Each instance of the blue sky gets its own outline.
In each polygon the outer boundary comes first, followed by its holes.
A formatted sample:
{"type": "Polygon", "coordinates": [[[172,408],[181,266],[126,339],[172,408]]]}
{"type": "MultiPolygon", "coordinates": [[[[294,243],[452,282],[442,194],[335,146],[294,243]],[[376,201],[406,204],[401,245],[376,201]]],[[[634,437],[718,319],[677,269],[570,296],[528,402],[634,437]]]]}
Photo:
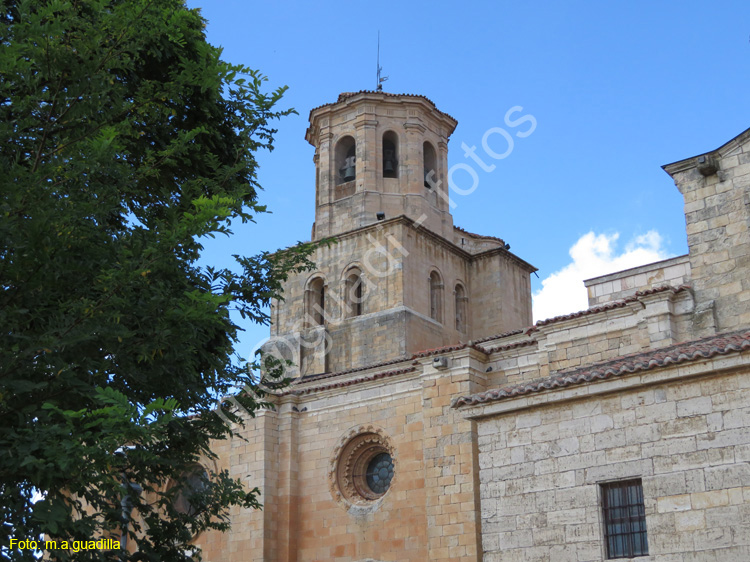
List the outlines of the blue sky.
{"type": "MultiPolygon", "coordinates": [[[[252,254],[309,239],[314,213],[314,149],[303,139],[310,109],[334,101],[341,92],[375,88],[377,34],[380,29],[384,88],[387,92],[423,94],[460,122],[449,143],[449,166],[470,161],[461,150],[462,143],[480,148],[484,132],[496,126],[512,131],[503,121],[507,110],[518,105],[537,120],[533,134],[516,140],[512,152],[489,173],[477,167],[479,186],[469,195],[455,198],[454,223],[473,232],[501,237],[511,244],[511,251],[539,268],[539,278],[532,277],[532,289],[540,295],[535,318],[583,309],[580,279],[687,252],[681,196],[661,165],[714,149],[750,126],[750,2],[741,2],[426,2],[376,3],[353,0],[324,2],[255,2],[236,0],[187,0],[190,7],[201,7],[210,43],[224,47],[224,59],[261,70],[269,79],[269,88],[289,85],[283,104],[300,112],[279,122],[275,152],[259,155],[262,200],[274,214],[259,218],[258,224],[236,229],[236,236],[207,245],[209,260],[228,265],[232,253],[252,254]]],[[[267,327],[249,327],[242,346],[252,346],[269,333],[267,327]]],[[[455,175],[457,185],[468,187],[468,176],[455,175]]],[[[491,140],[497,152],[504,151],[500,136],[491,140]]]]}

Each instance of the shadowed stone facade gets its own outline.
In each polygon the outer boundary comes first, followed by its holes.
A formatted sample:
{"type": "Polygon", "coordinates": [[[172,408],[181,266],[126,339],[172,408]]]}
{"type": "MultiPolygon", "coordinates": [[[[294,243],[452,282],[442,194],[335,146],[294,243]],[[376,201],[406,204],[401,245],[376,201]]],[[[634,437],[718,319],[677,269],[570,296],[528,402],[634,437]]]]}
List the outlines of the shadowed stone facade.
{"type": "Polygon", "coordinates": [[[750,557],[750,292],[748,285],[750,153],[750,130],[713,152],[665,166],[684,196],[690,254],[588,281],[589,310],[531,324],[530,265],[508,251],[502,239],[472,234],[454,227],[445,195],[448,138],[457,122],[420,96],[358,92],[311,111],[307,140],[316,147],[316,241],[333,235],[338,241],[317,251],[317,271],[288,279],[283,302],[274,304],[271,349],[296,362],[296,384],[275,399],[275,408],[247,421],[240,438],[216,443],[217,465],[262,491],[263,511],[235,510],[231,532],[196,537],[208,561],[373,562],[437,561],[590,562],[612,558],[609,539],[618,527],[602,509],[610,487],[624,481],[642,489],[641,515],[645,518],[644,551],[635,559],[659,562],[746,562],[750,557]],[[393,475],[384,494],[370,480],[375,458],[393,475]]]}
{"type": "Polygon", "coordinates": [[[354,369],[411,355],[421,350],[449,345],[529,325],[532,319],[529,274],[536,269],[507,250],[502,239],[472,234],[453,226],[446,180],[448,138],[457,122],[439,110],[425,97],[371,92],[341,95],[338,102],[313,109],[306,138],[316,148],[316,221],[312,231],[314,241],[334,236],[336,243],[321,247],[313,257],[318,269],[291,278],[284,287],[284,302],[273,304],[271,340],[265,349],[291,360],[307,375],[354,369]],[[353,272],[360,279],[361,291],[359,299],[350,298],[348,285],[353,272]],[[391,173],[385,178],[384,147],[391,142],[391,173]],[[343,171],[354,169],[354,178],[344,182],[343,171]]]}

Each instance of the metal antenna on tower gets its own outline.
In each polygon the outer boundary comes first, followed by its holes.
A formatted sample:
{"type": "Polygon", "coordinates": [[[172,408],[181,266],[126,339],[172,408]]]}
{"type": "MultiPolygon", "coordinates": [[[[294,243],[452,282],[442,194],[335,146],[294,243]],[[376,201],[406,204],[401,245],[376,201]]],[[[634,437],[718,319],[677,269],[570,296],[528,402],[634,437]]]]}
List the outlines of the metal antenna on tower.
{"type": "Polygon", "coordinates": [[[382,67],[380,66],[379,59],[380,35],[378,30],[378,37],[377,60],[377,84],[376,91],[382,91],[383,87],[382,88],[382,83],[388,80],[388,76],[381,77],[382,67]]]}

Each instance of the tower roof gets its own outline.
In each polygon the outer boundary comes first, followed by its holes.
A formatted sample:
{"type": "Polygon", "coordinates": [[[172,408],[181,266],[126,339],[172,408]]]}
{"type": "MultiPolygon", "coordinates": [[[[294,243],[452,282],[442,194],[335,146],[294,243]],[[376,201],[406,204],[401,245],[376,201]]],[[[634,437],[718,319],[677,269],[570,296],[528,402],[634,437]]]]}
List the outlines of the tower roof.
{"type": "Polygon", "coordinates": [[[453,128],[458,124],[457,120],[449,114],[438,109],[434,102],[425,96],[417,94],[411,94],[405,93],[399,94],[380,91],[368,90],[362,90],[355,92],[342,92],[338,97],[336,101],[311,108],[309,118],[311,122],[313,118],[313,114],[324,108],[331,107],[358,97],[371,97],[375,96],[383,98],[410,98],[416,100],[421,100],[425,102],[439,114],[454,122],[453,128]]]}
{"type": "Polygon", "coordinates": [[[372,90],[362,90],[354,92],[344,92],[340,93],[336,101],[320,105],[310,110],[311,115],[315,111],[321,108],[335,105],[361,94],[373,94],[385,97],[402,97],[419,98],[428,102],[434,108],[441,113],[455,120],[452,116],[439,110],[433,101],[425,96],[418,94],[399,93],[401,94],[372,90]]]}

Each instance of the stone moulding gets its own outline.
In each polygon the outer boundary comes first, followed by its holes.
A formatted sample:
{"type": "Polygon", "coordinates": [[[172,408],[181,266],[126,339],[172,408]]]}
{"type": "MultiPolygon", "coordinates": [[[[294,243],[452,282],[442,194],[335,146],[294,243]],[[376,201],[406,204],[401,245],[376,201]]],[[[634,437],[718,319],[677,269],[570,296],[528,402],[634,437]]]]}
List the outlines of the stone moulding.
{"type": "Polygon", "coordinates": [[[534,393],[607,379],[682,363],[712,358],[718,355],[744,352],[750,349],[750,332],[741,331],[734,333],[724,334],[675,345],[653,351],[625,356],[583,368],[559,372],[545,379],[487,391],[473,395],[459,397],[453,400],[452,407],[457,408],[482,404],[534,393]]]}
{"type": "Polygon", "coordinates": [[[394,447],[386,433],[382,428],[372,425],[363,425],[351,429],[343,435],[334,449],[331,457],[328,476],[330,492],[334,499],[348,509],[354,506],[368,507],[372,505],[386,494],[377,494],[368,489],[364,480],[364,473],[370,460],[376,455],[382,452],[387,452],[391,457],[394,467],[394,480],[397,473],[397,461],[394,447]]]}

